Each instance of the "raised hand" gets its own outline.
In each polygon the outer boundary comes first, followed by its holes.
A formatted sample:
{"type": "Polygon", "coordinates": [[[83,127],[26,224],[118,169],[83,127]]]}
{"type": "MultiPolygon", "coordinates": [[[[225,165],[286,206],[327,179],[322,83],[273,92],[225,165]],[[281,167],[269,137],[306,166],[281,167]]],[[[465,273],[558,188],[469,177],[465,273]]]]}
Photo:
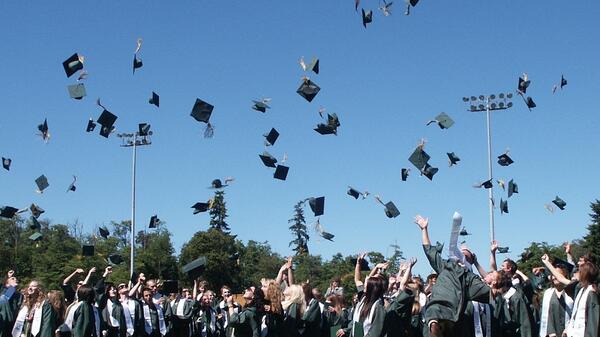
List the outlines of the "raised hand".
{"type": "Polygon", "coordinates": [[[428,218],[425,218],[420,215],[418,215],[414,217],[414,222],[423,230],[427,229],[428,225],[428,218]]]}
{"type": "Polygon", "coordinates": [[[546,254],[544,254],[541,258],[542,261],[546,263],[549,263],[550,261],[550,259],[548,255],[546,254]]]}
{"type": "Polygon", "coordinates": [[[79,274],[84,273],[84,269],[80,268],[77,268],[75,271],[75,273],[79,274]]]}
{"type": "Polygon", "coordinates": [[[495,239],[494,241],[492,241],[490,248],[492,253],[495,253],[497,251],[498,247],[498,243],[495,239]]]}
{"type": "Polygon", "coordinates": [[[564,245],[565,252],[566,254],[570,254],[571,252],[571,246],[569,242],[565,242],[564,245]]]}
{"type": "Polygon", "coordinates": [[[13,277],[15,273],[14,270],[9,270],[7,274],[8,279],[9,278],[13,277]]]}

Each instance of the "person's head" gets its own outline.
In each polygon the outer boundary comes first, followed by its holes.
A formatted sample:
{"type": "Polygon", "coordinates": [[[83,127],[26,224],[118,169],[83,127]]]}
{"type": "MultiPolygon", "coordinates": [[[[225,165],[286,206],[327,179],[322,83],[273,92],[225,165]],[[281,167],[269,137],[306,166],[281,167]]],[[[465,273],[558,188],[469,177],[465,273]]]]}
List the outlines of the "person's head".
{"type": "Polygon", "coordinates": [[[32,280],[24,291],[24,297],[23,306],[26,306],[30,308],[37,303],[42,303],[46,299],[46,295],[40,283],[36,280],[32,280]]]}
{"type": "Polygon", "coordinates": [[[108,283],[107,285],[106,283],[106,294],[107,294],[109,298],[116,298],[118,294],[118,290],[117,287],[113,284],[112,283],[108,283]]]}
{"type": "Polygon", "coordinates": [[[192,294],[189,289],[190,288],[184,287],[186,288],[182,288],[181,293],[183,299],[187,299],[191,297],[192,295],[192,294]]]}
{"type": "Polygon", "coordinates": [[[512,274],[509,273],[503,270],[499,270],[501,271],[493,271],[492,273],[493,275],[490,287],[502,293],[505,292],[512,287],[512,274]]]}
{"type": "Polygon", "coordinates": [[[120,284],[119,284],[117,288],[118,292],[121,297],[128,297],[129,293],[129,290],[126,284],[122,283],[120,284]]]}
{"type": "Polygon", "coordinates": [[[312,293],[312,297],[316,299],[317,301],[321,301],[322,297],[322,295],[319,289],[315,287],[316,288],[312,288],[311,293],[312,293]]]}
{"type": "Polygon", "coordinates": [[[510,259],[505,259],[502,263],[501,268],[504,272],[509,274],[510,278],[511,277],[515,274],[517,270],[517,266],[516,262],[510,259]]]}
{"type": "Polygon", "coordinates": [[[341,282],[340,277],[336,276],[331,279],[331,287],[336,288],[340,286],[341,284],[341,282]]]}
{"type": "Polygon", "coordinates": [[[259,313],[264,313],[265,311],[265,305],[268,301],[265,301],[265,294],[260,287],[255,287],[253,291],[253,304],[256,308],[259,313]]]}
{"type": "Polygon", "coordinates": [[[147,287],[146,287],[142,290],[142,294],[144,302],[149,305],[152,304],[153,304],[153,292],[151,288],[147,287]]]}
{"type": "Polygon", "coordinates": [[[231,288],[225,285],[221,287],[221,297],[224,299],[231,295],[231,288]]]}
{"type": "Polygon", "coordinates": [[[279,285],[277,285],[275,281],[272,280],[268,283],[266,292],[264,292],[266,300],[271,303],[271,312],[278,314],[282,314],[282,308],[281,303],[283,299],[283,294],[279,285]]]}
{"type": "Polygon", "coordinates": [[[208,281],[203,280],[198,283],[198,291],[199,293],[203,293],[207,290],[208,290],[209,285],[208,281]]]}
{"type": "Polygon", "coordinates": [[[146,286],[150,289],[151,289],[153,297],[156,294],[158,290],[158,286],[156,281],[152,279],[151,279],[146,282],[146,286]]]}
{"type": "Polygon", "coordinates": [[[302,286],[295,284],[289,285],[291,286],[286,287],[284,291],[283,290],[284,301],[282,301],[282,306],[283,310],[287,310],[291,304],[297,304],[299,309],[300,313],[303,313],[305,306],[306,308],[305,295],[302,286]]]}
{"type": "Polygon", "coordinates": [[[580,256],[577,263],[578,265],[578,267],[587,262],[589,262],[593,264],[595,264],[594,258],[593,257],[590,252],[586,252],[584,255],[580,256]]]}
{"type": "Polygon", "coordinates": [[[32,296],[36,296],[40,293],[41,289],[39,281],[33,280],[29,283],[27,290],[27,295],[32,296]]]}
{"type": "Polygon", "coordinates": [[[254,287],[250,287],[246,288],[243,294],[243,297],[246,303],[245,304],[246,307],[254,306],[254,293],[255,289],[252,288],[254,287]]]}
{"type": "Polygon", "coordinates": [[[211,290],[207,290],[209,291],[206,291],[207,296],[208,296],[211,303],[215,300],[216,294],[211,290]]]}
{"type": "Polygon", "coordinates": [[[308,304],[309,303],[312,298],[313,300],[312,288],[310,284],[305,282],[301,284],[304,294],[305,298],[305,302],[308,304]]]}
{"type": "Polygon", "coordinates": [[[83,301],[89,304],[94,304],[96,295],[94,290],[95,289],[90,286],[85,284],[78,287],[77,292],[77,297],[79,301],[83,301]]]}
{"type": "Polygon", "coordinates": [[[598,280],[599,272],[598,267],[594,264],[590,262],[584,262],[579,268],[579,280],[582,286],[582,287],[586,287],[591,284],[595,284],[598,280]]]}
{"type": "Polygon", "coordinates": [[[464,256],[467,263],[468,262],[469,264],[473,264],[474,260],[474,255],[469,249],[465,248],[461,248],[461,252],[464,256]]]}
{"type": "MultiPolygon", "coordinates": [[[[562,276],[568,279],[569,277],[569,272],[565,265],[561,264],[558,264],[555,268],[562,276]]],[[[564,289],[564,284],[557,279],[557,278],[552,275],[551,276],[552,283],[554,287],[560,290],[564,289]]]]}
{"type": "Polygon", "coordinates": [[[204,294],[203,292],[200,302],[202,303],[200,303],[202,307],[206,308],[211,306],[212,302],[210,298],[210,297],[206,291],[204,294]]]}
{"type": "Polygon", "coordinates": [[[76,286],[76,290],[77,290],[84,284],[83,281],[84,280],[81,280],[77,282],[76,286]]]}
{"type": "Polygon", "coordinates": [[[47,298],[57,316],[57,320],[60,325],[64,320],[64,314],[66,309],[65,306],[65,300],[63,295],[61,291],[56,290],[52,290],[47,293],[47,298]]]}
{"type": "Polygon", "coordinates": [[[371,308],[378,300],[382,299],[384,294],[387,289],[387,279],[382,277],[368,277],[365,287],[365,292],[363,300],[363,304],[362,308],[360,312],[360,321],[366,319],[370,312],[371,308]]]}
{"type": "Polygon", "coordinates": [[[427,276],[427,284],[431,286],[435,284],[437,280],[438,275],[436,273],[432,273],[427,276]]]}

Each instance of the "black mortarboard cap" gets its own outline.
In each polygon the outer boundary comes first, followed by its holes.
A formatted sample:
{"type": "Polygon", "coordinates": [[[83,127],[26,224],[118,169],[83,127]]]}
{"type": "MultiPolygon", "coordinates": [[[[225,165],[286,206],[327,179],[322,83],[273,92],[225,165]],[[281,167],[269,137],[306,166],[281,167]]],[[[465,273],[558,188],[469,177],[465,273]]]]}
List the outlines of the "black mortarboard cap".
{"type": "Polygon", "coordinates": [[[401,170],[401,177],[402,181],[406,181],[408,177],[409,173],[409,169],[403,168],[401,170]]]}
{"type": "Polygon", "coordinates": [[[83,69],[83,64],[80,59],[79,55],[76,53],[70,57],[62,63],[67,77],[70,77],[78,71],[82,69],[83,69]]]}
{"type": "Polygon", "coordinates": [[[34,216],[35,218],[39,218],[39,216],[45,212],[45,210],[38,206],[34,204],[31,204],[29,209],[33,217],[34,216]]]}
{"type": "Polygon", "coordinates": [[[400,212],[392,201],[391,201],[385,204],[385,213],[388,218],[394,218],[401,214],[400,213],[400,212]]]}
{"type": "Polygon", "coordinates": [[[508,206],[508,202],[505,200],[501,199],[500,202],[500,208],[501,214],[504,213],[509,213],[508,206]]]}
{"type": "Polygon", "coordinates": [[[509,253],[509,247],[497,247],[497,252],[501,254],[504,254],[509,253]]]}
{"type": "Polygon", "coordinates": [[[160,220],[157,215],[153,215],[150,220],[148,228],[157,228],[160,222],[160,220]]]}
{"type": "Polygon", "coordinates": [[[94,256],[95,251],[95,247],[92,245],[83,245],[82,248],[82,256],[94,256]]]}
{"type": "Polygon", "coordinates": [[[439,169],[431,166],[432,165],[426,164],[422,171],[422,174],[430,180],[432,180],[434,175],[439,171],[439,169]]]}
{"type": "Polygon", "coordinates": [[[432,122],[437,122],[438,126],[442,129],[447,129],[451,127],[454,123],[454,121],[444,112],[441,113],[435,117],[435,120],[427,124],[429,124],[432,122]]]}
{"type": "Polygon", "coordinates": [[[276,168],[274,175],[274,178],[277,179],[282,180],[286,180],[288,174],[289,168],[289,167],[282,165],[277,165],[276,168]]]}
{"type": "Polygon", "coordinates": [[[200,122],[208,123],[214,108],[214,106],[210,104],[199,99],[196,99],[195,103],[192,110],[191,115],[194,119],[200,122]]]}
{"type": "Polygon", "coordinates": [[[508,187],[508,197],[510,198],[514,193],[518,193],[518,185],[515,183],[514,182],[512,178],[509,182],[508,187]]]}
{"type": "Polygon", "coordinates": [[[460,231],[459,234],[461,236],[465,236],[472,235],[466,230],[467,229],[463,227],[460,231]]]}
{"type": "Polygon", "coordinates": [[[77,177],[73,176],[74,178],[73,182],[70,184],[67,190],[67,192],[71,191],[75,192],[77,187],[76,187],[75,183],[76,185],[76,178],[77,177]]]}
{"type": "Polygon", "coordinates": [[[559,258],[554,258],[553,262],[553,266],[558,267],[558,266],[562,266],[566,268],[569,274],[571,274],[572,273],[575,266],[572,264],[559,258]]]}
{"type": "Polygon", "coordinates": [[[92,118],[90,118],[87,125],[86,130],[86,132],[90,132],[94,131],[95,127],[96,127],[96,123],[94,122],[92,118]]]}
{"type": "Polygon", "coordinates": [[[124,260],[122,256],[117,254],[110,254],[107,259],[108,264],[112,266],[115,266],[120,264],[124,262],[124,260]]]}
{"type": "Polygon", "coordinates": [[[190,208],[193,208],[194,209],[193,214],[197,214],[202,212],[206,212],[209,208],[210,210],[210,203],[208,202],[197,202],[190,208]]]}
{"type": "Polygon", "coordinates": [[[253,109],[257,111],[265,113],[267,109],[271,108],[265,103],[267,102],[263,101],[259,101],[253,100],[254,105],[253,103],[252,109],[253,109]]]}
{"type": "Polygon", "coordinates": [[[277,159],[267,152],[266,151],[262,153],[264,154],[259,155],[264,165],[268,167],[272,167],[274,168],[276,167],[277,159]]]}
{"type": "Polygon", "coordinates": [[[319,216],[324,214],[324,207],[325,197],[318,197],[316,198],[310,198],[309,201],[309,205],[315,216],[319,216]]]}
{"type": "Polygon", "coordinates": [[[315,129],[314,130],[320,134],[323,135],[333,134],[337,134],[337,132],[336,128],[335,128],[330,125],[322,123],[319,123],[315,129]]]}
{"type": "MultiPolygon", "coordinates": [[[[369,271],[372,269],[370,269],[368,261],[365,259],[361,260],[360,261],[360,271],[369,271]]],[[[352,258],[351,261],[352,264],[355,265],[357,264],[358,259],[356,258],[352,258]]]]}
{"type": "Polygon", "coordinates": [[[10,165],[11,167],[12,160],[9,158],[2,157],[2,164],[3,168],[7,170],[8,172],[10,169],[10,165]]]}
{"type": "Polygon", "coordinates": [[[224,187],[225,186],[220,179],[214,179],[211,183],[211,187],[215,189],[219,189],[224,187]]]}
{"type": "Polygon", "coordinates": [[[36,241],[40,241],[43,237],[43,236],[40,232],[36,232],[29,236],[29,238],[30,240],[35,242],[36,241]]]}
{"type": "Polygon", "coordinates": [[[484,187],[485,189],[489,189],[493,187],[492,179],[485,181],[480,184],[480,187],[484,187]]]}
{"type": "Polygon", "coordinates": [[[167,280],[163,282],[162,291],[162,293],[166,295],[171,294],[177,294],[179,291],[178,281],[176,280],[167,280]]]}
{"type": "Polygon", "coordinates": [[[419,0],[409,0],[410,5],[414,7],[415,6],[418,4],[419,0]]]}
{"type": "Polygon", "coordinates": [[[508,166],[515,162],[506,154],[506,153],[499,156],[498,157],[498,164],[502,166],[508,166]]]}
{"type": "Polygon", "coordinates": [[[187,274],[190,279],[195,279],[199,277],[204,271],[206,267],[207,261],[206,257],[202,256],[184,265],[182,269],[183,273],[187,274]]]}
{"type": "Polygon", "coordinates": [[[160,102],[160,98],[159,95],[154,92],[152,92],[152,96],[149,100],[149,104],[152,104],[156,106],[157,107],[159,107],[160,102]]]}
{"type": "Polygon", "coordinates": [[[561,80],[560,85],[561,89],[566,85],[567,85],[568,82],[567,81],[564,77],[565,76],[561,75],[561,80]]]}
{"type": "Polygon", "coordinates": [[[304,98],[309,102],[313,100],[320,90],[320,87],[309,79],[308,78],[304,78],[302,83],[298,89],[297,88],[297,93],[304,98]]]}
{"type": "Polygon", "coordinates": [[[552,201],[559,209],[564,210],[566,206],[566,202],[559,197],[557,195],[553,201],[552,201]]]}
{"type": "Polygon", "coordinates": [[[526,104],[529,109],[531,110],[531,109],[536,107],[537,106],[533,99],[531,98],[533,97],[528,96],[526,100],[526,104]]]}
{"type": "Polygon", "coordinates": [[[266,141],[269,145],[274,145],[279,136],[279,132],[274,128],[272,128],[269,133],[265,135],[266,141]]]}
{"type": "Polygon", "coordinates": [[[1,208],[0,209],[0,217],[5,218],[13,218],[16,213],[18,212],[18,209],[10,206],[5,206],[1,208]]]}
{"type": "Polygon", "coordinates": [[[151,125],[147,123],[139,123],[138,126],[138,135],[141,136],[148,136],[150,131],[151,125]]]}
{"type": "Polygon", "coordinates": [[[44,176],[46,175],[42,175],[36,179],[35,182],[38,188],[38,192],[41,193],[48,187],[49,187],[49,184],[47,178],[44,176]]]}
{"type": "Polygon", "coordinates": [[[365,28],[368,26],[366,25],[372,22],[372,10],[370,10],[366,12],[365,11],[364,9],[361,9],[362,13],[362,23],[365,28]]]}
{"type": "Polygon", "coordinates": [[[426,166],[430,158],[430,157],[419,145],[414,151],[408,159],[416,168],[420,171],[426,166]]]}
{"type": "Polygon", "coordinates": [[[355,189],[351,187],[348,188],[347,194],[355,198],[355,199],[359,199],[357,198],[363,193],[361,193],[355,189]]]}
{"type": "Polygon", "coordinates": [[[32,216],[30,218],[30,229],[35,230],[41,230],[41,225],[37,219],[36,217],[32,216]]]}
{"type": "Polygon", "coordinates": [[[100,236],[106,239],[110,236],[110,233],[108,229],[104,226],[103,227],[99,227],[99,232],[100,236]]]}
{"type": "Polygon", "coordinates": [[[79,83],[77,84],[69,85],[68,87],[68,91],[71,98],[75,99],[80,100],[87,95],[85,87],[83,83],[79,83]]]}
{"type": "Polygon", "coordinates": [[[525,80],[523,77],[519,77],[518,86],[518,91],[524,94],[526,93],[527,89],[530,84],[530,80],[525,80]]]}
{"type": "Polygon", "coordinates": [[[313,58],[310,64],[308,65],[307,70],[312,71],[316,74],[319,74],[319,62],[320,62],[318,58],[313,58]]]}
{"type": "Polygon", "coordinates": [[[109,111],[105,109],[103,111],[97,120],[98,124],[109,128],[113,126],[118,117],[109,111]]]}
{"type": "Polygon", "coordinates": [[[325,239],[333,242],[333,237],[334,239],[335,235],[327,232],[325,232],[324,231],[320,233],[321,237],[323,237],[325,239]]]}
{"type": "Polygon", "coordinates": [[[102,126],[99,133],[100,135],[106,138],[108,138],[110,134],[111,134],[114,129],[114,126],[109,126],[111,127],[106,126],[102,126]]]}
{"type": "Polygon", "coordinates": [[[135,74],[135,70],[142,67],[143,65],[143,63],[141,59],[138,59],[136,54],[134,54],[133,65],[133,74],[135,74]]]}
{"type": "Polygon", "coordinates": [[[45,119],[43,123],[38,125],[38,130],[44,135],[48,133],[49,129],[47,121],[47,119],[45,119]]]}
{"type": "Polygon", "coordinates": [[[447,153],[448,159],[449,157],[450,166],[455,165],[460,161],[460,158],[453,152],[449,152],[451,153],[447,153]]]}

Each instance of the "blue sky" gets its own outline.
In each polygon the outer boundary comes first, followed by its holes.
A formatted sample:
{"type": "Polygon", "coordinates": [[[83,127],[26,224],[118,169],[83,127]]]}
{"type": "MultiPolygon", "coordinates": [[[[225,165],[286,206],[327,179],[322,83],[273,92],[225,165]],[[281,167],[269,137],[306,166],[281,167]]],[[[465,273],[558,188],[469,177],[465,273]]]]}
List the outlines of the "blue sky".
{"type": "Polygon", "coordinates": [[[290,254],[288,223],[296,201],[312,196],[326,196],[325,211],[320,224],[336,235],[335,243],[311,240],[310,249],[327,258],[338,251],[349,255],[363,249],[390,252],[389,245],[397,241],[406,255],[422,258],[417,270],[428,272],[420,246],[420,234],[411,219],[419,213],[430,217],[432,240],[448,241],[452,214],[456,210],[463,214],[466,227],[474,234],[467,241],[480,255],[487,255],[488,239],[487,191],[470,187],[487,176],[487,156],[484,114],[467,112],[462,96],[515,91],[519,75],[527,71],[532,82],[528,92],[539,106],[530,113],[517,96],[512,109],[493,113],[493,152],[496,157],[509,147],[515,164],[505,168],[494,163],[495,178],[516,179],[520,192],[509,200],[510,215],[496,215],[496,236],[502,245],[510,245],[514,257],[533,240],[557,243],[585,235],[590,202],[598,197],[598,182],[593,171],[599,166],[597,132],[598,50],[600,4],[593,1],[538,1],[454,2],[422,1],[405,17],[403,1],[395,1],[392,16],[383,17],[375,0],[362,0],[361,6],[375,10],[373,23],[364,29],[351,1],[223,1],[36,2],[2,2],[0,13],[2,52],[0,67],[1,96],[0,155],[13,159],[11,172],[0,171],[0,204],[24,207],[34,202],[46,210],[45,216],[54,223],[82,222],[86,229],[130,218],[131,154],[114,134],[108,139],[84,132],[87,118],[100,116],[96,98],[119,117],[116,123],[118,133],[137,129],[137,123],[149,122],[155,133],[152,145],[138,150],[137,225],[145,225],[154,213],[167,223],[177,249],[196,231],[207,229],[208,214],[193,215],[189,206],[212,196],[211,179],[233,176],[237,181],[225,190],[232,230],[242,240],[268,241],[279,254],[290,254]],[[431,182],[413,171],[407,182],[400,181],[400,169],[410,165],[407,159],[421,138],[427,138],[426,151],[432,156],[431,163],[441,169],[431,182]],[[286,182],[273,179],[271,170],[263,166],[258,157],[264,149],[262,135],[274,127],[282,134],[270,152],[280,159],[287,152],[290,172],[286,182]],[[77,81],[65,76],[61,63],[76,51],[85,57],[87,97],[80,101],[69,99],[66,86],[77,81]],[[321,59],[321,73],[309,77],[323,89],[311,104],[295,94],[304,74],[296,61],[301,57],[321,59]],[[189,116],[196,97],[213,104],[214,139],[202,138],[203,126],[189,116]],[[390,220],[373,198],[356,201],[345,194],[348,185],[380,195],[384,201],[394,200],[402,215],[390,220]],[[313,129],[319,121],[319,106],[338,114],[341,124],[338,136],[320,136],[313,129]],[[447,131],[424,123],[444,110],[457,122],[447,131]],[[144,39],[140,55],[145,65],[132,76],[131,64],[137,38],[144,39]],[[566,210],[551,214],[543,207],[559,194],[568,204],[566,210]],[[34,178],[44,173],[52,186],[42,195],[35,194],[34,178]],[[251,109],[252,99],[273,98],[266,115],[251,109]],[[46,117],[52,137],[47,145],[35,133],[46,117]],[[457,167],[447,167],[446,152],[454,152],[462,159],[457,167]],[[563,73],[570,84],[553,95],[551,89],[563,73]],[[154,90],[162,97],[159,110],[146,102],[154,90]],[[65,193],[73,174],[79,176],[76,193],[65,193]]]}

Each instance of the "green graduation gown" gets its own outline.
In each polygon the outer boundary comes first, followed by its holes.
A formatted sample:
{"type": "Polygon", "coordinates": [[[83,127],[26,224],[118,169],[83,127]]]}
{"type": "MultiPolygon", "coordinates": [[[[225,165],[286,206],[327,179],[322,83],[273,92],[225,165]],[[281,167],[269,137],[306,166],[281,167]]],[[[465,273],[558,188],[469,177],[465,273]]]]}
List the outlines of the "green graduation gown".
{"type": "Polygon", "coordinates": [[[415,299],[412,291],[408,290],[399,292],[399,294],[394,298],[386,309],[386,313],[384,323],[384,334],[388,337],[401,337],[406,336],[411,327],[412,307],[415,299]]]}
{"type": "MultiPolygon", "coordinates": [[[[374,312],[372,317],[370,329],[364,333],[364,337],[380,337],[385,335],[385,331],[384,328],[386,316],[386,311],[383,304],[383,300],[380,300],[374,303],[372,308],[374,312]]],[[[350,332],[354,337],[355,335],[354,329],[356,324],[363,324],[364,320],[357,322],[355,322],[353,317],[350,317],[348,328],[347,333],[350,332]]],[[[358,304],[355,310],[360,310],[360,306],[358,304]]],[[[359,312],[355,312],[354,315],[360,315],[359,312]]]]}
{"type": "Polygon", "coordinates": [[[498,296],[494,302],[496,317],[498,321],[500,332],[503,337],[533,337],[533,329],[531,315],[527,301],[524,297],[523,293],[515,290],[511,291],[508,292],[514,292],[508,299],[506,293],[502,296],[498,296]]]}
{"type": "Polygon", "coordinates": [[[320,336],[321,332],[321,320],[322,316],[320,308],[319,303],[316,299],[312,299],[309,304],[302,318],[304,325],[305,329],[302,335],[308,337],[316,337],[320,336]]]}
{"type": "Polygon", "coordinates": [[[299,337],[300,333],[299,331],[302,327],[302,322],[301,317],[299,311],[298,304],[292,303],[288,308],[284,316],[283,323],[281,330],[280,336],[285,337],[299,337]]]}
{"type": "Polygon", "coordinates": [[[236,337],[260,337],[260,329],[258,324],[259,320],[257,314],[256,307],[248,307],[243,309],[240,313],[235,313],[231,315],[229,323],[234,329],[234,333],[236,337]]]}
{"type": "MultiPolygon", "coordinates": [[[[23,300],[23,296],[20,292],[16,291],[10,298],[9,300],[4,302],[0,303],[0,337],[11,337],[11,333],[23,300]]],[[[1,287],[0,294],[5,294],[8,288],[1,287]]]]}
{"type": "Polygon", "coordinates": [[[86,302],[82,302],[76,310],[73,316],[72,333],[72,337],[102,337],[97,335],[96,328],[96,319],[92,305],[86,302]]]}
{"type": "Polygon", "coordinates": [[[563,292],[560,298],[557,295],[554,290],[550,299],[547,326],[546,335],[554,334],[561,337],[564,330],[567,322],[566,316],[570,316],[571,311],[567,307],[565,299],[566,294],[563,292]]]}
{"type": "MultiPolygon", "coordinates": [[[[600,301],[599,296],[597,292],[591,289],[588,294],[585,307],[585,328],[582,336],[573,336],[574,337],[596,337],[600,336],[599,321],[600,323],[600,301]]],[[[576,298],[573,309],[574,313],[577,309],[577,300],[576,298]]],[[[584,292],[586,288],[581,288],[578,292],[584,292]]],[[[568,337],[572,336],[570,333],[568,337]]]]}

